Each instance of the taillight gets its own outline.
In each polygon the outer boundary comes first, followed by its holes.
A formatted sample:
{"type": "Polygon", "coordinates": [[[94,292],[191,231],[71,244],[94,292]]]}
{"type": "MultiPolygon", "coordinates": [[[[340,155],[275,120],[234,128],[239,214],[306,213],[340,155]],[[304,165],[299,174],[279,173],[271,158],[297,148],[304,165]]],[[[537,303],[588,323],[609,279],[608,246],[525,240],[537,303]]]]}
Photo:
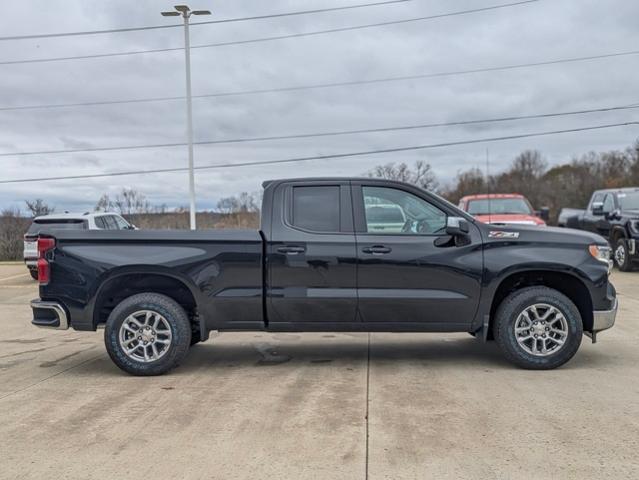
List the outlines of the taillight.
{"type": "Polygon", "coordinates": [[[48,261],[46,257],[46,252],[54,248],[55,246],[55,239],[51,238],[38,238],[37,242],[38,254],[37,268],[38,270],[38,280],[41,285],[45,285],[49,283],[50,279],[50,266],[48,261]]]}

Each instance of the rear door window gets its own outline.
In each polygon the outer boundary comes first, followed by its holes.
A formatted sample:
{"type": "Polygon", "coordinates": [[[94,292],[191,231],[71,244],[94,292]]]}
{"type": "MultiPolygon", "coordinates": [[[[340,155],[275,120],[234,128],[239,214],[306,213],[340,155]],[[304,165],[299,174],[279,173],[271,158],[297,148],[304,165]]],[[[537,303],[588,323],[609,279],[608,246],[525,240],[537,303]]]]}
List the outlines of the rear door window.
{"type": "Polygon", "coordinates": [[[94,220],[95,224],[98,229],[106,229],[107,227],[104,221],[103,217],[95,217],[94,220]]]}
{"type": "Polygon", "coordinates": [[[117,230],[118,226],[114,216],[110,215],[103,217],[107,229],[112,230],[117,230]]]}
{"type": "Polygon", "coordinates": [[[292,225],[302,229],[317,232],[340,232],[340,186],[301,186],[293,188],[292,217],[292,225]]]}

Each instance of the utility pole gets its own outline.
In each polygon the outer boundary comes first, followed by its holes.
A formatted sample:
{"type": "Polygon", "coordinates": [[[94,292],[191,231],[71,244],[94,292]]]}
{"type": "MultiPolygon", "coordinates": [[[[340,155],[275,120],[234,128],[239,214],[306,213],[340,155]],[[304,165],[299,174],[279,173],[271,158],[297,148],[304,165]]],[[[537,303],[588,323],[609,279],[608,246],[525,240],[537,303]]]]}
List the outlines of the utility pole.
{"type": "Polygon", "coordinates": [[[488,195],[488,208],[489,218],[488,223],[492,222],[491,221],[492,210],[491,209],[491,200],[490,177],[490,157],[489,150],[487,147],[486,152],[486,184],[488,195]]]}
{"type": "Polygon", "coordinates": [[[212,13],[207,10],[197,10],[191,11],[187,5],[175,5],[175,11],[160,12],[162,16],[182,16],[184,20],[184,40],[186,79],[186,92],[187,126],[188,157],[189,177],[189,186],[190,206],[189,210],[190,216],[190,229],[195,231],[196,227],[195,181],[194,176],[193,143],[192,97],[191,90],[190,44],[189,21],[191,15],[209,15],[212,13]]]}

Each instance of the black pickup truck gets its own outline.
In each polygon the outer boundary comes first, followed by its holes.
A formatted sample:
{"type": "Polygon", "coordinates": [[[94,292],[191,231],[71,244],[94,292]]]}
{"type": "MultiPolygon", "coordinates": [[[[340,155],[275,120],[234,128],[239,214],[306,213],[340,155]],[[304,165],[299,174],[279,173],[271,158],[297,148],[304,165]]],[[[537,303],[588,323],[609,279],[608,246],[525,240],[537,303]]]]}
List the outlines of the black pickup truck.
{"type": "Polygon", "coordinates": [[[438,196],[404,183],[374,179],[282,179],[265,183],[260,231],[41,231],[38,239],[40,298],[31,302],[34,326],[92,331],[104,326],[106,350],[119,368],[136,375],[161,374],[178,365],[192,344],[207,339],[209,331],[264,331],[467,332],[483,340],[496,340],[507,358],[523,368],[550,369],[567,362],[576,352],[585,333],[595,341],[597,333],[613,326],[617,309],[616,291],[609,281],[610,250],[605,239],[595,234],[555,228],[493,226],[481,223],[438,196]]]}
{"type": "Polygon", "coordinates": [[[621,271],[631,271],[635,263],[639,261],[639,252],[637,248],[639,237],[639,188],[612,189],[598,190],[593,193],[586,210],[565,209],[559,214],[562,225],[566,227],[584,230],[596,233],[608,239],[613,251],[613,257],[616,264],[621,271]]]}

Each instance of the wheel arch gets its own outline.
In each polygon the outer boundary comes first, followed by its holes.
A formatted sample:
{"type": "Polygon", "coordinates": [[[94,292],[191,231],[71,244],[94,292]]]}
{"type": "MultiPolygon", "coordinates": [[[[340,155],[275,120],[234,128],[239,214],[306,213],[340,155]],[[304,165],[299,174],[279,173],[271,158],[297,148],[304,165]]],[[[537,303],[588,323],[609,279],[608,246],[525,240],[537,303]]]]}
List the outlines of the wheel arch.
{"type": "Polygon", "coordinates": [[[610,238],[611,247],[615,247],[617,241],[621,238],[626,238],[627,236],[625,229],[621,226],[616,226],[612,229],[611,233],[610,238]]]}
{"type": "Polygon", "coordinates": [[[492,340],[492,329],[496,310],[504,299],[512,293],[523,288],[533,286],[545,286],[556,290],[567,296],[576,306],[581,315],[584,331],[591,331],[593,324],[593,306],[590,291],[583,281],[570,273],[547,270],[525,270],[512,273],[502,279],[496,289],[491,302],[489,317],[490,321],[487,332],[487,338],[492,340]]]}
{"type": "Polygon", "coordinates": [[[157,270],[151,271],[147,270],[141,271],[128,269],[112,273],[101,281],[99,288],[95,293],[93,305],[93,327],[106,323],[107,318],[116,305],[126,298],[139,293],[157,293],[162,294],[174,300],[185,310],[194,330],[199,332],[201,336],[206,335],[206,330],[201,328],[203,321],[200,317],[198,309],[200,305],[198,299],[199,295],[189,283],[179,276],[172,273],[157,270]]]}

